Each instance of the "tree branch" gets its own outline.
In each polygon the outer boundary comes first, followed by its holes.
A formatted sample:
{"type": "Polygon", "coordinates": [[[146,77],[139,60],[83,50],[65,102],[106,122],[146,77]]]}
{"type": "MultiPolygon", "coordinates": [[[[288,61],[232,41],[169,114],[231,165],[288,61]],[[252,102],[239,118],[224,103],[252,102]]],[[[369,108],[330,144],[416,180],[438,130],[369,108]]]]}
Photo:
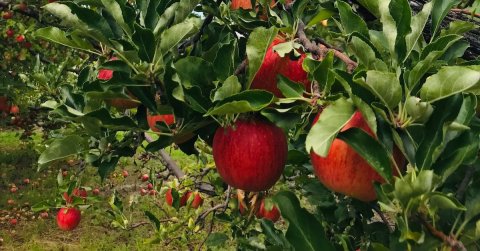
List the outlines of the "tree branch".
{"type": "Polygon", "coordinates": [[[248,67],[248,60],[246,59],[244,59],[241,63],[236,69],[234,73],[235,76],[237,76],[245,72],[246,70],[247,65],[248,67]]]}
{"type": "Polygon", "coordinates": [[[329,51],[333,52],[335,57],[339,58],[342,61],[347,65],[347,69],[350,74],[353,70],[358,66],[358,63],[349,58],[346,54],[334,48],[330,48],[326,45],[322,44],[317,44],[308,39],[305,33],[305,25],[301,20],[298,25],[297,38],[298,36],[299,41],[304,47],[308,51],[316,55],[322,60],[329,51]]]}
{"type": "Polygon", "coordinates": [[[466,9],[459,9],[453,8],[455,9],[451,9],[451,12],[454,12],[468,15],[476,17],[480,17],[480,13],[473,13],[470,11],[466,9]]]}
{"type": "Polygon", "coordinates": [[[444,233],[438,230],[428,222],[427,221],[423,215],[419,214],[418,213],[417,217],[422,225],[435,237],[441,240],[448,245],[453,248],[454,248],[459,251],[468,251],[465,247],[462,242],[456,239],[452,236],[448,236],[444,233]]]}
{"type": "Polygon", "coordinates": [[[456,197],[458,200],[462,200],[470,182],[475,172],[475,166],[468,166],[468,168],[463,179],[458,188],[456,192],[456,197]]]}

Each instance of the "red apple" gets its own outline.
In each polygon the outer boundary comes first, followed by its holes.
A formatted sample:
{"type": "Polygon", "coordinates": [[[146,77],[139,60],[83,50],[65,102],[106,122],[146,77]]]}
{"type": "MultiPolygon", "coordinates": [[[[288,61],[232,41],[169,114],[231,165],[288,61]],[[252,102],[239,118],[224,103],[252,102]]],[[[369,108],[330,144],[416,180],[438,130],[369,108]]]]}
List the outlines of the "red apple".
{"type": "Polygon", "coordinates": [[[277,86],[277,75],[281,75],[295,82],[299,82],[304,85],[308,92],[310,89],[310,82],[308,79],[308,74],[303,70],[302,65],[303,61],[306,57],[305,53],[301,52],[301,56],[296,60],[292,60],[287,54],[282,58],[272,49],[276,45],[285,42],[284,38],[277,36],[268,48],[261,66],[258,71],[253,80],[250,87],[252,89],[262,89],[271,92],[278,97],[284,97],[277,86]]]}
{"type": "Polygon", "coordinates": [[[49,215],[48,212],[41,212],[39,216],[41,217],[39,218],[46,219],[47,219],[49,215]]]}
{"type": "Polygon", "coordinates": [[[18,188],[16,187],[11,187],[10,192],[12,193],[16,193],[18,190],[18,188]]]}
{"type": "Polygon", "coordinates": [[[123,170],[122,172],[122,176],[125,178],[129,176],[129,174],[127,170],[123,170]]]}
{"type": "Polygon", "coordinates": [[[156,132],[160,132],[160,130],[156,127],[156,123],[158,122],[162,122],[162,121],[168,125],[174,124],[175,122],[175,118],[173,114],[157,115],[150,115],[148,112],[147,114],[147,120],[148,124],[152,131],[156,132]]]}
{"type": "Polygon", "coordinates": [[[165,197],[166,203],[170,206],[174,205],[173,204],[173,202],[172,189],[168,189],[170,190],[167,190],[165,197]]]}
{"type": "Polygon", "coordinates": [[[272,207],[269,211],[265,206],[265,200],[262,200],[258,211],[256,215],[258,219],[259,218],[264,218],[269,220],[273,222],[277,222],[280,217],[280,213],[276,205],[272,205],[272,207]]]}
{"type": "Polygon", "coordinates": [[[72,196],[69,196],[67,192],[64,192],[63,197],[67,203],[72,203],[73,201],[73,197],[79,197],[83,199],[85,201],[88,195],[87,196],[87,191],[83,188],[74,188],[74,190],[72,192],[72,196]]]}
{"type": "Polygon", "coordinates": [[[17,225],[18,221],[17,219],[13,218],[14,219],[10,219],[10,223],[12,226],[17,225]]]}
{"type": "Polygon", "coordinates": [[[194,197],[191,204],[191,207],[196,209],[197,208],[201,205],[203,204],[203,199],[199,193],[197,192],[195,192],[187,191],[182,197],[180,200],[180,206],[185,206],[193,193],[194,197]]]}
{"type": "Polygon", "coordinates": [[[157,192],[155,190],[152,190],[148,191],[149,195],[154,196],[152,195],[156,195],[157,192]]]}
{"type": "Polygon", "coordinates": [[[18,106],[14,105],[12,106],[11,107],[9,112],[11,113],[9,114],[18,114],[20,111],[18,106]]]}
{"type": "Polygon", "coordinates": [[[23,180],[24,184],[29,184],[30,182],[31,181],[27,178],[26,178],[23,180]]]}
{"type": "Polygon", "coordinates": [[[9,28],[6,32],[7,37],[13,37],[14,35],[14,30],[10,28],[10,30],[9,28]]]}
{"type": "Polygon", "coordinates": [[[61,208],[58,213],[57,216],[57,224],[60,229],[66,231],[70,231],[76,228],[80,222],[81,218],[81,213],[78,209],[74,208],[61,208]]]}
{"type": "MultiPolygon", "coordinates": [[[[252,9],[252,5],[251,0],[232,0],[230,7],[232,10],[241,9],[239,8],[243,9],[248,10],[252,9]]],[[[274,7],[276,1],[272,0],[271,1],[270,7],[274,7]]],[[[258,1],[256,1],[257,3],[258,5],[258,1]]],[[[290,1],[292,0],[288,0],[290,1]]]]}
{"type": "Polygon", "coordinates": [[[217,170],[224,181],[231,186],[240,189],[247,191],[255,192],[267,190],[273,186],[279,178],[283,171],[287,158],[287,140],[283,131],[272,123],[257,119],[240,119],[235,122],[234,127],[218,128],[214,136],[213,143],[213,155],[217,170]]]}
{"type": "Polygon", "coordinates": [[[64,170],[63,172],[62,170],[62,176],[65,177],[68,175],[68,171],[64,170]]]}
{"type": "MultiPolygon", "coordinates": [[[[374,181],[382,183],[384,182],[383,178],[353,149],[346,143],[339,139],[335,139],[332,144],[327,156],[325,158],[315,154],[312,149],[310,154],[315,173],[321,182],[328,188],[334,191],[366,202],[376,200],[376,195],[373,184],[374,181]]],[[[357,111],[341,131],[344,131],[350,128],[355,127],[362,129],[370,135],[375,136],[364,119],[361,113],[357,111]]],[[[399,167],[403,166],[404,158],[398,149],[394,149],[394,157],[399,167]]],[[[320,113],[316,119],[318,120],[320,113]]]]}
{"type": "Polygon", "coordinates": [[[2,16],[4,20],[5,19],[11,19],[13,16],[13,12],[9,11],[5,11],[2,16]]]}
{"type": "Polygon", "coordinates": [[[147,194],[149,192],[145,189],[143,188],[141,189],[140,190],[140,195],[143,196],[147,194]]]}
{"type": "Polygon", "coordinates": [[[96,188],[92,190],[92,194],[95,195],[99,195],[100,194],[100,190],[97,188],[96,188]]]}
{"type": "Polygon", "coordinates": [[[150,182],[147,186],[148,191],[149,190],[153,190],[153,184],[151,183],[150,182]]]}
{"type": "Polygon", "coordinates": [[[25,36],[23,35],[19,35],[16,37],[16,41],[19,43],[21,43],[25,40],[25,36]]]}
{"type": "Polygon", "coordinates": [[[32,44],[29,42],[25,42],[23,45],[24,47],[28,49],[31,48],[32,44]]]}
{"type": "Polygon", "coordinates": [[[145,182],[149,180],[149,175],[147,174],[143,174],[140,178],[142,182],[145,182]]]}

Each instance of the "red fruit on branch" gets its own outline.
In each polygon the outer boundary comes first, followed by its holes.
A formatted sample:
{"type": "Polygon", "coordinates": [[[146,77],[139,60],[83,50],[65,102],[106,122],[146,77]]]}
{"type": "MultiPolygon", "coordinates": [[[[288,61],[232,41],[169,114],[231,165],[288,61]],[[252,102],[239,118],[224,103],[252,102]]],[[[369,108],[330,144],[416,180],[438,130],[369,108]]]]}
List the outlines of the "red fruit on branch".
{"type": "Polygon", "coordinates": [[[41,217],[39,218],[46,219],[47,219],[49,215],[48,216],[48,212],[41,212],[39,216],[41,217]]]}
{"type": "Polygon", "coordinates": [[[11,113],[9,114],[18,114],[20,111],[18,106],[14,105],[12,106],[11,107],[9,112],[11,113]]]}
{"type": "Polygon", "coordinates": [[[11,11],[5,11],[2,16],[4,20],[5,19],[11,19],[13,16],[13,12],[11,11]]]}
{"type": "Polygon", "coordinates": [[[196,209],[197,208],[201,205],[203,204],[203,199],[200,194],[201,193],[195,192],[187,191],[182,197],[180,200],[180,206],[185,206],[192,195],[194,195],[194,197],[191,204],[191,207],[196,209]]]}
{"type": "Polygon", "coordinates": [[[23,35],[19,35],[16,37],[16,41],[19,43],[21,43],[25,40],[25,36],[23,35]]]}
{"type": "MultiPolygon", "coordinates": [[[[315,173],[321,182],[328,188],[334,191],[366,202],[376,200],[376,195],[373,184],[374,181],[382,183],[384,182],[383,178],[352,148],[346,143],[339,139],[335,139],[332,144],[327,156],[325,158],[318,155],[312,150],[310,154],[315,173]]],[[[357,111],[348,123],[340,131],[344,131],[350,128],[355,127],[362,129],[370,135],[375,136],[364,119],[361,113],[357,111]]],[[[394,149],[394,159],[399,167],[403,166],[405,159],[398,149],[394,149]]],[[[314,123],[316,123],[320,115],[319,113],[314,123]]]]}
{"type": "MultiPolygon", "coordinates": [[[[232,10],[241,9],[249,10],[252,9],[252,5],[251,0],[232,0],[230,7],[232,10]]],[[[275,5],[275,1],[273,0],[272,0],[270,6],[271,7],[273,7],[275,5]]],[[[258,1],[256,1],[257,3],[258,5],[258,1]]]]}
{"type": "Polygon", "coordinates": [[[29,184],[30,182],[31,181],[27,178],[26,178],[23,180],[24,184],[29,184]]]}
{"type": "Polygon", "coordinates": [[[67,203],[72,203],[73,201],[73,197],[77,197],[81,198],[85,201],[88,195],[87,196],[87,191],[83,188],[77,189],[79,188],[74,188],[74,190],[72,192],[72,196],[69,196],[67,192],[64,192],[63,197],[67,203]]]}
{"type": "Polygon", "coordinates": [[[150,182],[147,186],[148,191],[149,190],[153,190],[153,184],[151,183],[150,182]]]}
{"type": "Polygon", "coordinates": [[[142,182],[145,182],[149,180],[149,175],[147,174],[143,174],[140,178],[142,182]]]}
{"type": "Polygon", "coordinates": [[[174,205],[173,204],[173,202],[172,189],[168,189],[170,190],[167,190],[165,197],[166,203],[170,206],[174,205]]]}
{"type": "Polygon", "coordinates": [[[9,28],[6,32],[7,37],[13,37],[14,35],[14,30],[10,28],[10,30],[9,28]]]}
{"type": "Polygon", "coordinates": [[[17,219],[13,218],[14,219],[10,219],[9,223],[13,226],[17,225],[18,221],[17,219]]]}
{"type": "Polygon", "coordinates": [[[147,120],[148,124],[152,131],[156,132],[160,132],[160,130],[156,127],[156,123],[158,122],[162,122],[162,121],[168,125],[171,125],[175,123],[175,118],[173,114],[157,115],[150,115],[148,112],[147,116],[147,120]]]}
{"type": "Polygon", "coordinates": [[[294,82],[300,83],[304,85],[307,91],[310,91],[310,82],[308,79],[308,74],[303,70],[302,63],[306,56],[304,52],[300,52],[301,56],[295,60],[291,59],[287,54],[282,58],[278,53],[274,51],[273,47],[278,44],[285,42],[284,38],[277,36],[268,48],[261,66],[254,78],[249,89],[259,89],[266,90],[273,93],[276,97],[284,97],[277,86],[278,81],[276,76],[282,75],[294,82]]]}
{"type": "Polygon", "coordinates": [[[140,194],[141,196],[145,196],[148,192],[146,189],[142,188],[140,190],[140,194]]]}
{"type": "Polygon", "coordinates": [[[16,187],[11,187],[10,192],[12,193],[16,193],[18,190],[18,188],[16,187]]]}
{"type": "Polygon", "coordinates": [[[249,120],[238,120],[233,127],[218,128],[214,136],[213,143],[213,156],[218,171],[223,180],[231,186],[242,190],[255,192],[267,190],[273,186],[279,178],[284,168],[287,158],[287,140],[283,131],[272,123],[256,119],[249,120]]]}
{"type": "Polygon", "coordinates": [[[264,218],[269,220],[273,222],[277,222],[280,217],[280,213],[276,205],[272,205],[271,209],[269,211],[265,206],[265,201],[264,198],[261,202],[259,209],[256,215],[258,219],[264,218]]]}
{"type": "Polygon", "coordinates": [[[78,209],[74,208],[61,208],[58,213],[56,218],[58,227],[62,230],[66,231],[70,231],[74,229],[79,225],[81,218],[81,213],[78,209]]]}
{"type": "Polygon", "coordinates": [[[92,194],[95,195],[99,195],[100,194],[100,190],[97,188],[96,188],[92,190],[92,194]]]}
{"type": "Polygon", "coordinates": [[[125,178],[129,176],[129,174],[127,170],[123,170],[122,172],[122,176],[125,178]]]}

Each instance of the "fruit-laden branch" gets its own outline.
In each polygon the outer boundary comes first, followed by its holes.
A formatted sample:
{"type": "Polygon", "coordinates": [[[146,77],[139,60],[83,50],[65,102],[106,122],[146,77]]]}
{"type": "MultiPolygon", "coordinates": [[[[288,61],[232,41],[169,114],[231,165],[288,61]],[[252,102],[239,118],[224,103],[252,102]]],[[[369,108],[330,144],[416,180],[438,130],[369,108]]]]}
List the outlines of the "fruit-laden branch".
{"type": "MultiPolygon", "coordinates": [[[[40,16],[39,12],[34,9],[30,7],[28,7],[24,10],[20,9],[12,10],[15,12],[20,14],[34,19],[39,23],[45,26],[54,26],[59,27],[58,23],[49,23],[40,18],[40,16]]],[[[0,10],[3,10],[8,9],[8,8],[11,3],[3,1],[0,1],[0,10]]]]}
{"type": "Polygon", "coordinates": [[[460,251],[467,251],[467,250],[461,241],[458,240],[452,236],[448,236],[444,233],[438,230],[427,221],[423,215],[419,214],[418,213],[417,217],[422,225],[435,237],[441,240],[448,245],[453,248],[460,251]]]}
{"type": "Polygon", "coordinates": [[[304,47],[308,51],[316,55],[322,60],[328,52],[331,51],[335,54],[333,55],[338,58],[344,62],[347,66],[347,70],[351,73],[358,65],[358,63],[349,58],[346,54],[338,50],[333,48],[329,48],[323,44],[317,44],[308,39],[305,33],[305,24],[300,20],[298,25],[297,36],[299,41],[304,47]]]}

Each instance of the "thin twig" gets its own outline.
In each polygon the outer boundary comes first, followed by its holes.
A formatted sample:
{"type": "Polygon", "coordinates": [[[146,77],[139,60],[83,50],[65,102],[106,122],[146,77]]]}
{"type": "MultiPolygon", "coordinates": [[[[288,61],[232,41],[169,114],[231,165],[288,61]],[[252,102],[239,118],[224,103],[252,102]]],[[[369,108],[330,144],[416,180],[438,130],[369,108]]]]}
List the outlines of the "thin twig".
{"type": "Polygon", "coordinates": [[[323,44],[317,44],[308,39],[305,32],[305,25],[301,20],[298,25],[297,36],[300,42],[304,47],[308,51],[318,56],[321,61],[329,51],[333,52],[335,57],[336,57],[343,61],[347,66],[348,72],[351,73],[357,66],[358,68],[358,63],[349,58],[346,54],[338,50],[333,48],[329,48],[323,44]]]}
{"type": "Polygon", "coordinates": [[[246,59],[244,59],[241,63],[236,69],[234,73],[235,76],[237,76],[245,72],[246,68],[248,64],[248,60],[246,59]]]}
{"type": "Polygon", "coordinates": [[[470,182],[475,172],[475,166],[469,166],[462,181],[459,186],[456,193],[456,197],[458,200],[462,200],[470,182]]]}
{"type": "Polygon", "coordinates": [[[450,11],[453,12],[464,14],[476,17],[480,17],[480,13],[474,13],[467,9],[460,9],[455,8],[450,10],[450,11]]]}
{"type": "Polygon", "coordinates": [[[448,245],[453,248],[454,248],[459,251],[465,251],[467,250],[462,242],[456,239],[452,236],[448,236],[444,233],[438,230],[427,221],[423,215],[418,214],[417,217],[422,225],[435,237],[441,240],[448,245]]]}
{"type": "Polygon", "coordinates": [[[198,217],[195,223],[196,224],[197,224],[201,221],[205,220],[206,217],[211,213],[215,213],[217,210],[222,209],[222,213],[225,212],[228,206],[229,201],[231,193],[232,188],[229,185],[226,192],[226,198],[223,204],[218,204],[205,211],[201,214],[198,217]]]}
{"type": "Polygon", "coordinates": [[[372,204],[372,207],[374,211],[378,214],[384,223],[387,227],[390,233],[392,233],[394,232],[394,228],[393,228],[388,220],[384,214],[380,209],[377,204],[372,204]]]}

